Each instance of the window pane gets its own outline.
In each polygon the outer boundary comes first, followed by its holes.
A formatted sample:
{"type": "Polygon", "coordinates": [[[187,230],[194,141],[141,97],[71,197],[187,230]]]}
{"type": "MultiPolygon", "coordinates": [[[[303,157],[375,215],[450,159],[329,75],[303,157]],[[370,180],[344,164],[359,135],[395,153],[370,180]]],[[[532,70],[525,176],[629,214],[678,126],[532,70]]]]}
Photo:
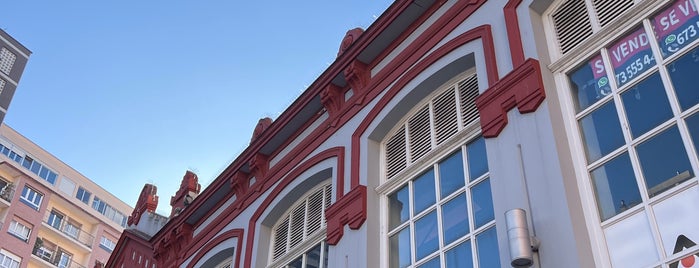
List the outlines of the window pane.
{"type": "Polygon", "coordinates": [[[688,45],[694,40],[699,37],[696,33],[699,20],[699,16],[694,8],[689,7],[688,4],[693,3],[692,1],[678,0],[675,3],[669,6],[651,19],[652,26],[655,33],[658,44],[664,56],[669,56],[688,45]]]}
{"type": "Polygon", "coordinates": [[[611,93],[611,89],[609,85],[609,79],[607,78],[605,68],[600,54],[593,58],[569,74],[569,78],[571,82],[572,93],[575,97],[576,112],[582,111],[596,102],[605,96],[611,93]]]}
{"type": "Polygon", "coordinates": [[[635,138],[645,133],[649,130],[670,119],[673,115],[659,74],[655,74],[638,83],[622,94],[622,98],[627,115],[631,131],[635,138]]]}
{"type": "Polygon", "coordinates": [[[435,251],[439,248],[437,214],[435,210],[431,212],[415,222],[415,240],[416,260],[422,259],[426,256],[435,251]]]}
{"type": "Polygon", "coordinates": [[[398,233],[393,235],[389,238],[390,254],[390,267],[395,268],[401,267],[400,268],[409,266],[411,262],[410,241],[410,228],[406,227],[398,233]]]}
{"type": "Polygon", "coordinates": [[[686,119],[687,128],[688,128],[692,138],[695,148],[695,152],[699,154],[699,113],[697,113],[686,119]]]}
{"type": "Polygon", "coordinates": [[[666,255],[671,255],[681,251],[690,252],[685,250],[692,247],[694,243],[699,242],[699,228],[697,228],[697,222],[699,222],[699,211],[695,207],[699,202],[699,186],[694,186],[668,198],[659,203],[654,205],[653,209],[664,250],[666,255]]]}
{"type": "Polygon", "coordinates": [[[691,166],[677,127],[673,127],[638,145],[637,150],[643,173],[651,197],[669,188],[694,176],[691,166]]]}
{"type": "Polygon", "coordinates": [[[402,188],[389,196],[389,228],[392,229],[409,219],[410,215],[409,208],[409,191],[407,185],[402,188]]]}
{"type": "Polygon", "coordinates": [[[303,268],[302,257],[299,257],[291,262],[288,266],[290,268],[303,268]]]}
{"type": "Polygon", "coordinates": [[[450,156],[439,164],[440,188],[440,196],[443,198],[454,192],[456,190],[463,187],[465,183],[464,176],[463,158],[462,157],[461,151],[457,151],[457,152],[450,156]]]}
{"type": "Polygon", "coordinates": [[[611,226],[604,230],[611,262],[613,267],[648,267],[659,259],[653,236],[645,211],[641,211],[611,226]]]}
{"type": "Polygon", "coordinates": [[[494,219],[493,205],[492,200],[492,195],[489,180],[485,180],[472,188],[472,203],[474,214],[474,221],[475,227],[473,228],[478,228],[484,224],[494,219]]]}
{"type": "Polygon", "coordinates": [[[618,148],[625,143],[618,118],[616,108],[613,102],[610,101],[580,120],[580,124],[585,145],[588,162],[593,162],[612,151],[618,148]]]}
{"type": "Polygon", "coordinates": [[[467,146],[467,155],[469,171],[469,181],[474,180],[484,174],[488,171],[488,166],[486,150],[485,141],[482,137],[473,142],[467,146]]]}
{"type": "Polygon", "coordinates": [[[683,56],[674,62],[668,65],[668,72],[671,78],[672,83],[675,89],[676,95],[682,110],[686,110],[699,102],[699,85],[694,78],[699,72],[699,48],[695,48],[694,50],[683,56]]]}
{"type": "Polygon", "coordinates": [[[638,29],[619,40],[608,49],[618,86],[620,87],[635,78],[643,72],[656,64],[654,57],[653,57],[648,36],[641,26],[638,29]]]}
{"type": "Polygon", "coordinates": [[[438,257],[436,257],[423,264],[417,267],[421,268],[440,268],[440,258],[438,257]]]}
{"type": "Polygon", "coordinates": [[[471,241],[466,241],[461,244],[453,248],[446,252],[445,256],[446,260],[446,268],[473,268],[473,261],[472,256],[471,241]]]}
{"type": "Polygon", "coordinates": [[[495,228],[491,228],[476,236],[479,267],[500,267],[498,248],[496,229],[495,228]]]}
{"type": "Polygon", "coordinates": [[[319,244],[306,253],[306,268],[318,268],[320,267],[320,263],[321,245],[319,244]]]}
{"type": "Polygon", "coordinates": [[[414,214],[417,214],[435,203],[435,187],[434,170],[430,169],[414,181],[413,189],[414,207],[414,214]]]}
{"type": "Polygon", "coordinates": [[[603,221],[641,202],[641,199],[632,168],[628,153],[624,153],[592,171],[591,173],[597,200],[597,204],[601,219],[603,221]]]}
{"type": "Polygon", "coordinates": [[[443,205],[442,208],[442,219],[444,238],[444,244],[447,245],[452,242],[465,235],[469,232],[468,218],[467,203],[465,194],[461,194],[443,205]]]}

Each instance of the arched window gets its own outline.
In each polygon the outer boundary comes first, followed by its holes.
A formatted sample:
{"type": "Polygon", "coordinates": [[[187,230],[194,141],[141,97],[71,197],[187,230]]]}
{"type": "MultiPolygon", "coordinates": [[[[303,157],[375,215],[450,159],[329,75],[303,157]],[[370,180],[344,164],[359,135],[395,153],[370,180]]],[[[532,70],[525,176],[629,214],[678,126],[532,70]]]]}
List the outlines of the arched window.
{"type": "Polygon", "coordinates": [[[326,222],[324,213],[326,208],[329,207],[331,200],[332,186],[329,181],[311,190],[288,210],[272,228],[272,240],[270,254],[271,267],[327,267],[327,251],[328,247],[325,241],[326,222]]]}
{"type": "Polygon", "coordinates": [[[478,114],[475,105],[475,98],[478,94],[477,76],[472,72],[467,72],[446,84],[415,107],[394,129],[382,143],[383,165],[383,184],[376,189],[382,196],[384,214],[383,229],[387,230],[382,247],[387,253],[383,263],[389,267],[479,267],[500,267],[492,198],[484,138],[479,137],[478,114]]]}

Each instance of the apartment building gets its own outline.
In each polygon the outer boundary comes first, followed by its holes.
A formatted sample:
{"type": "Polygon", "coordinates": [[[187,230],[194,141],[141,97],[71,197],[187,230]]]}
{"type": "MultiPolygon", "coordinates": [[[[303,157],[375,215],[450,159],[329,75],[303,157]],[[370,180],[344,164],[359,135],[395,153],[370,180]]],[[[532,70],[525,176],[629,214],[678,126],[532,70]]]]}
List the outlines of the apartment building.
{"type": "Polygon", "coordinates": [[[7,125],[3,124],[0,127],[0,267],[9,268],[41,267],[50,268],[57,267],[68,268],[102,267],[109,257],[127,221],[126,213],[133,211],[131,207],[108,192],[7,125]]]}
{"type": "Polygon", "coordinates": [[[9,107],[11,101],[24,70],[31,52],[25,47],[0,28],[0,123],[2,123],[9,107]]]}

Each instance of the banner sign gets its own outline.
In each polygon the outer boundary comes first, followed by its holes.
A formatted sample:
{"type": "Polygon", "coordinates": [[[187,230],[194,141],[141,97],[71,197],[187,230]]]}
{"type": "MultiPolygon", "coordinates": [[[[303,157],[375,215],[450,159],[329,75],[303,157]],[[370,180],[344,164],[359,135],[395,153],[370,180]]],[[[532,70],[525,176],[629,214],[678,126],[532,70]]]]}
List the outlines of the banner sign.
{"type": "Polygon", "coordinates": [[[699,37],[699,14],[692,0],[678,0],[653,18],[652,23],[656,38],[664,56],[668,56],[683,48],[699,37]]]}
{"type": "Polygon", "coordinates": [[[611,89],[609,85],[609,80],[607,77],[606,71],[601,55],[597,55],[597,56],[591,59],[588,63],[592,70],[593,77],[595,82],[595,88],[597,99],[607,95],[611,93],[611,89]]]}
{"type": "Polygon", "coordinates": [[[622,86],[642,72],[655,65],[656,63],[652,53],[648,36],[642,27],[626,36],[614,44],[608,49],[618,86],[622,86]]]}

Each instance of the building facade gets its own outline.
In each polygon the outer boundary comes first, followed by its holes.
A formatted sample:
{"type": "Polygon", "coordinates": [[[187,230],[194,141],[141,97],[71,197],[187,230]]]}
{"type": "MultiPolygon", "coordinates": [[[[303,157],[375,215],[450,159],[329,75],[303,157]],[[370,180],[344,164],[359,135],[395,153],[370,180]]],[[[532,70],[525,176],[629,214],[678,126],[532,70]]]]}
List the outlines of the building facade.
{"type": "Polygon", "coordinates": [[[43,267],[48,268],[83,268],[102,267],[107,261],[122,232],[127,220],[125,213],[132,212],[132,208],[87,178],[3,123],[0,127],[0,267],[9,268],[43,267]]]}
{"type": "Polygon", "coordinates": [[[12,98],[22,75],[31,52],[25,47],[0,28],[0,123],[2,123],[9,107],[12,98]]]}
{"type": "Polygon", "coordinates": [[[699,267],[699,210],[699,187],[696,175],[699,170],[699,91],[693,78],[699,71],[699,17],[696,0],[404,0],[395,1],[368,29],[350,29],[341,44],[337,59],[276,120],[262,119],[254,131],[250,145],[204,190],[152,236],[138,241],[121,239],[107,267],[503,267],[518,266],[555,267],[699,267]]]}

